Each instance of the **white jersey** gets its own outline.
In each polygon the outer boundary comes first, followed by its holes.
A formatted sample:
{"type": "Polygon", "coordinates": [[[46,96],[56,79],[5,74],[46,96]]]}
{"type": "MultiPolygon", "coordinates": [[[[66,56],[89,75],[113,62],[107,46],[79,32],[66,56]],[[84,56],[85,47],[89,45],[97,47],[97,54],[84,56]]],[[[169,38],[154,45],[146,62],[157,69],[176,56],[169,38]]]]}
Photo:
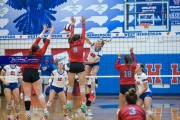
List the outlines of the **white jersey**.
{"type": "Polygon", "coordinates": [[[21,70],[20,67],[16,66],[13,68],[9,65],[8,65],[4,66],[5,67],[1,70],[4,72],[5,72],[5,81],[9,82],[10,83],[18,83],[18,77],[17,76],[21,74],[21,70]],[[11,77],[12,76],[14,77],[11,77]]]}
{"type": "Polygon", "coordinates": [[[64,88],[65,84],[66,86],[68,81],[67,77],[66,78],[61,76],[67,76],[67,73],[66,71],[62,70],[62,73],[59,73],[57,69],[52,72],[52,76],[56,76],[55,77],[53,80],[53,81],[52,85],[60,88],[64,88]]]}
{"type": "MultiPolygon", "coordinates": [[[[140,74],[142,75],[135,74],[134,76],[136,81],[136,84],[138,88],[138,92],[140,93],[144,88],[144,87],[143,83],[147,82],[148,83],[148,78],[146,74],[144,73],[140,74]]],[[[148,88],[146,92],[151,92],[150,88],[149,90],[149,84],[148,87],[148,88]]]]}
{"type": "Polygon", "coordinates": [[[90,61],[92,61],[96,56],[99,57],[99,59],[96,63],[100,61],[100,58],[103,54],[102,52],[102,48],[99,49],[101,50],[95,50],[95,43],[93,43],[90,48],[90,52],[89,52],[87,60],[90,61]]]}

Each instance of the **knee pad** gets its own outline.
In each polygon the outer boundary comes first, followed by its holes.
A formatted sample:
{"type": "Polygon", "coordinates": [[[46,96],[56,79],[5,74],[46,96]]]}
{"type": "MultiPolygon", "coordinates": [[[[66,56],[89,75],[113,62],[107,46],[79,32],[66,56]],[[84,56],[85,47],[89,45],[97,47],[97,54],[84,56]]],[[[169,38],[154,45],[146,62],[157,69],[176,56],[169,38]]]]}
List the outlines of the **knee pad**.
{"type": "Polygon", "coordinates": [[[30,96],[25,96],[24,101],[31,101],[31,100],[30,96]]]}
{"type": "Polygon", "coordinates": [[[38,99],[43,98],[44,98],[43,92],[42,94],[38,95],[38,99]]]}
{"type": "Polygon", "coordinates": [[[47,106],[51,106],[52,104],[52,102],[48,101],[47,104],[47,106]]]}
{"type": "Polygon", "coordinates": [[[20,110],[20,104],[15,104],[15,108],[16,110],[20,110]]]}
{"type": "Polygon", "coordinates": [[[11,110],[11,108],[12,106],[7,104],[6,106],[6,110],[11,110]]]}
{"type": "Polygon", "coordinates": [[[67,92],[72,92],[73,91],[73,87],[69,86],[67,86],[68,90],[67,88],[67,92]]]}
{"type": "Polygon", "coordinates": [[[93,77],[89,80],[91,80],[91,82],[95,82],[95,77],[93,77]]]}
{"type": "Polygon", "coordinates": [[[85,92],[85,86],[80,86],[80,92],[85,92]]]}
{"type": "Polygon", "coordinates": [[[86,98],[87,100],[90,96],[90,94],[86,94],[86,98]]]}
{"type": "Polygon", "coordinates": [[[91,105],[91,101],[87,100],[86,105],[86,106],[90,106],[91,105]]]}
{"type": "Polygon", "coordinates": [[[154,113],[150,110],[146,110],[146,114],[148,115],[152,115],[154,113]]]}

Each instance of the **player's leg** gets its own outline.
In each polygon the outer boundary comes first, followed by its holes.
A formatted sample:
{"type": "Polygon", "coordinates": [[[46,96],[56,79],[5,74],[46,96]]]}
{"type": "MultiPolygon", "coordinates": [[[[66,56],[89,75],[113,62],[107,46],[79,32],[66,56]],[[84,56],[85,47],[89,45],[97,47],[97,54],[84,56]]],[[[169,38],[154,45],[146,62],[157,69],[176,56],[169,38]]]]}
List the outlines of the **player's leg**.
{"type": "Polygon", "coordinates": [[[70,120],[70,118],[68,116],[68,111],[66,107],[66,96],[64,92],[63,88],[58,88],[58,94],[61,101],[63,105],[63,109],[64,115],[65,120],[70,120]]]}
{"type": "Polygon", "coordinates": [[[84,114],[86,111],[86,104],[85,91],[85,72],[83,71],[84,72],[79,72],[78,75],[79,82],[80,90],[80,94],[82,102],[81,109],[84,114]]]}
{"type": "Polygon", "coordinates": [[[86,102],[87,110],[86,114],[89,116],[92,116],[93,115],[91,109],[91,103],[93,103],[89,100],[87,99],[91,96],[90,95],[91,90],[90,92],[91,85],[88,84],[87,88],[86,86],[86,102]]]}
{"type": "MultiPolygon", "coordinates": [[[[90,65],[85,65],[85,72],[86,76],[91,76],[90,75],[92,69],[90,65]]],[[[90,79],[87,77],[86,78],[86,84],[85,82],[87,88],[88,82],[90,79]]]]}
{"type": "Polygon", "coordinates": [[[49,112],[47,111],[47,107],[45,98],[43,93],[42,92],[42,84],[41,80],[38,80],[34,82],[33,81],[32,85],[34,89],[36,94],[38,97],[40,104],[44,111],[44,116],[45,118],[49,117],[49,112]]]}
{"type": "Polygon", "coordinates": [[[72,93],[74,84],[75,74],[75,73],[69,71],[68,74],[68,79],[67,92],[67,102],[66,107],[67,109],[71,109],[72,107],[72,102],[71,104],[72,100],[72,93]]]}
{"type": "Polygon", "coordinates": [[[10,87],[3,84],[4,89],[4,93],[6,100],[6,108],[7,120],[10,120],[10,112],[12,107],[11,102],[11,97],[12,99],[11,93],[11,89],[9,88],[10,87]]]}
{"type": "Polygon", "coordinates": [[[44,95],[46,96],[47,85],[49,84],[49,79],[48,78],[44,78],[44,95]]]}
{"type": "MultiPolygon", "coordinates": [[[[91,80],[91,92],[90,96],[88,100],[93,101],[95,98],[95,79],[97,78],[93,77],[89,80],[91,80]]],[[[100,66],[97,65],[93,66],[92,71],[91,77],[92,76],[96,76],[99,69],[99,67],[100,66]]]]}
{"type": "Polygon", "coordinates": [[[14,99],[14,104],[15,102],[14,106],[15,110],[16,114],[15,112],[16,115],[15,116],[16,120],[19,120],[20,104],[19,98],[20,96],[19,95],[19,91],[18,84],[15,83],[13,86],[12,94],[14,99]]]}
{"type": "Polygon", "coordinates": [[[18,79],[19,90],[20,94],[20,98],[23,99],[24,96],[23,93],[22,80],[18,79]]]}
{"type": "Polygon", "coordinates": [[[47,106],[48,110],[49,110],[51,106],[53,101],[56,94],[56,91],[54,90],[52,85],[49,87],[51,87],[50,90],[49,99],[47,103],[47,106]]]}
{"type": "Polygon", "coordinates": [[[147,92],[145,97],[144,100],[144,104],[145,110],[147,115],[149,116],[154,120],[156,120],[156,118],[154,114],[151,109],[152,99],[152,94],[149,92],[147,92]],[[149,95],[148,96],[148,94],[149,94],[149,95]],[[150,96],[150,94],[151,94],[151,95],[150,96]]]}
{"type": "Polygon", "coordinates": [[[23,84],[24,96],[25,94],[24,98],[24,102],[26,111],[26,115],[27,119],[30,119],[31,117],[30,111],[31,101],[31,90],[32,86],[31,83],[23,81],[22,86],[23,84]]]}

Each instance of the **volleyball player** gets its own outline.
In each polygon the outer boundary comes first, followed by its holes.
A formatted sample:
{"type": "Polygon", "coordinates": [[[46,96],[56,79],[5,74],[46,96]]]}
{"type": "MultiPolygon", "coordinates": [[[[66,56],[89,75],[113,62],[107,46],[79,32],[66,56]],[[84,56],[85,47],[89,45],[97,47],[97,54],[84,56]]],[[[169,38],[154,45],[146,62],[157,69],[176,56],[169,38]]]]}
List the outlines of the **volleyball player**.
{"type": "Polygon", "coordinates": [[[119,63],[122,56],[121,52],[118,56],[118,58],[116,62],[115,67],[120,73],[120,87],[119,102],[119,108],[117,112],[118,114],[118,112],[125,104],[125,93],[131,88],[136,88],[135,85],[135,80],[134,76],[136,67],[136,59],[133,52],[133,48],[130,48],[130,52],[131,56],[129,55],[125,55],[124,58],[124,64],[121,64],[119,63]],[[133,65],[132,63],[133,61],[133,65]]]}
{"type": "Polygon", "coordinates": [[[146,114],[142,107],[141,108],[138,104],[137,106],[136,103],[138,98],[136,92],[137,91],[133,88],[130,88],[125,94],[125,100],[126,98],[127,105],[123,106],[119,112],[118,115],[118,120],[146,120],[146,114]]]}
{"type": "Polygon", "coordinates": [[[96,76],[99,69],[99,65],[100,59],[103,54],[102,51],[102,47],[104,46],[105,42],[103,39],[99,39],[94,43],[90,41],[91,40],[87,38],[89,37],[86,37],[86,41],[91,47],[90,46],[90,51],[88,55],[87,61],[85,61],[85,65],[86,63],[85,68],[86,76],[90,76],[90,72],[92,77],[93,75],[94,77],[86,78],[86,82],[87,84],[89,79],[91,82],[91,91],[90,95],[86,95],[86,96],[89,101],[93,101],[94,99],[95,87],[95,76],[96,76]]]}
{"type": "Polygon", "coordinates": [[[64,91],[64,87],[65,87],[67,80],[68,82],[67,77],[67,73],[64,69],[63,71],[63,64],[62,62],[58,62],[58,66],[56,67],[59,69],[54,70],[51,75],[53,77],[49,79],[49,85],[47,86],[50,86],[50,93],[48,103],[47,101],[47,105],[49,108],[52,104],[54,98],[57,93],[62,102],[63,106],[64,116],[64,120],[70,120],[70,119],[67,114],[69,113],[67,113],[66,104],[66,96],[64,91]],[[53,78],[53,83],[52,81],[53,78]],[[66,75],[66,79],[65,77],[66,75]],[[52,86],[51,84],[52,82],[52,86]]]}
{"type": "Polygon", "coordinates": [[[15,64],[12,64],[8,65],[4,66],[4,67],[1,72],[1,76],[6,76],[3,78],[1,78],[2,82],[3,82],[4,92],[6,99],[6,103],[7,103],[6,107],[7,113],[7,120],[10,120],[10,112],[12,107],[11,103],[12,99],[12,95],[14,99],[14,105],[16,114],[15,115],[15,119],[18,120],[19,120],[20,103],[19,99],[19,95],[18,80],[18,76],[22,74],[21,73],[20,67],[19,67],[15,64]]]}
{"type": "MultiPolygon", "coordinates": [[[[40,64],[28,64],[24,66],[23,67],[24,70],[23,75],[23,87],[25,98],[24,100],[25,104],[26,113],[27,119],[31,119],[30,109],[31,103],[31,88],[33,87],[35,92],[38,97],[40,104],[44,111],[44,116],[46,119],[49,115],[49,111],[48,113],[47,108],[46,102],[44,96],[42,92],[42,83],[40,79],[38,71],[40,64]]],[[[50,32],[42,48],[40,48],[38,44],[43,36],[43,35],[47,30],[47,26],[45,25],[43,25],[43,30],[36,40],[33,44],[29,51],[29,56],[43,56],[45,53],[48,46],[50,42],[50,39],[52,35],[54,30],[54,26],[51,27],[50,32]]]]}
{"type": "Polygon", "coordinates": [[[83,17],[81,17],[82,28],[82,32],[81,36],[78,34],[74,34],[74,25],[76,21],[73,16],[72,18],[71,16],[71,23],[72,21],[71,28],[71,35],[69,39],[68,40],[70,47],[70,68],[68,74],[68,81],[69,79],[67,94],[67,101],[66,108],[69,109],[71,108],[71,104],[72,94],[74,83],[75,76],[76,72],[78,75],[80,90],[80,94],[82,102],[81,109],[83,113],[86,113],[86,108],[85,91],[85,80],[84,63],[83,54],[84,50],[85,32],[85,18],[83,17]]]}
{"type": "Polygon", "coordinates": [[[135,77],[137,89],[138,96],[139,98],[137,102],[138,105],[141,106],[144,104],[145,110],[146,110],[146,114],[152,118],[154,120],[156,120],[154,113],[151,110],[152,98],[152,94],[150,89],[149,87],[147,74],[146,76],[144,69],[144,65],[139,63],[138,63],[136,67],[136,74],[134,75],[135,77]]]}

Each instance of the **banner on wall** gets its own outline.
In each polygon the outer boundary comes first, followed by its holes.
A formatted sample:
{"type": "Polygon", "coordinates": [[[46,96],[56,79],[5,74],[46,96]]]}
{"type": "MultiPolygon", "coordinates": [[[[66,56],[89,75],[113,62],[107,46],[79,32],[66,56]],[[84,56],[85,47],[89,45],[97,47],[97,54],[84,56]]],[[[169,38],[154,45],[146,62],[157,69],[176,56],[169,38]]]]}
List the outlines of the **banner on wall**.
{"type": "MultiPolygon", "coordinates": [[[[2,0],[0,3],[0,40],[13,39],[18,39],[22,38],[26,39],[35,38],[42,30],[42,24],[46,24],[50,27],[54,23],[56,30],[55,28],[53,39],[59,39],[64,38],[63,33],[64,35],[64,25],[70,23],[70,17],[73,16],[76,18],[75,31],[77,34],[81,33],[81,24],[80,20],[83,15],[86,19],[86,32],[90,38],[105,37],[109,37],[108,35],[111,33],[116,33],[121,34],[114,37],[123,38],[131,38],[139,35],[141,33],[135,34],[123,34],[124,10],[124,1],[120,1],[116,0],[109,2],[109,0],[85,0],[87,1],[81,0],[54,0],[50,2],[47,0],[37,0],[33,1],[27,0],[21,0],[19,4],[16,4],[14,0],[2,0]]],[[[179,0],[170,0],[170,13],[171,25],[176,25],[176,26],[180,25],[179,23],[180,19],[180,8],[179,0]]],[[[152,33],[151,35],[155,34],[160,35],[160,33],[152,33]]],[[[134,23],[134,17],[130,22],[134,23]]]]}

